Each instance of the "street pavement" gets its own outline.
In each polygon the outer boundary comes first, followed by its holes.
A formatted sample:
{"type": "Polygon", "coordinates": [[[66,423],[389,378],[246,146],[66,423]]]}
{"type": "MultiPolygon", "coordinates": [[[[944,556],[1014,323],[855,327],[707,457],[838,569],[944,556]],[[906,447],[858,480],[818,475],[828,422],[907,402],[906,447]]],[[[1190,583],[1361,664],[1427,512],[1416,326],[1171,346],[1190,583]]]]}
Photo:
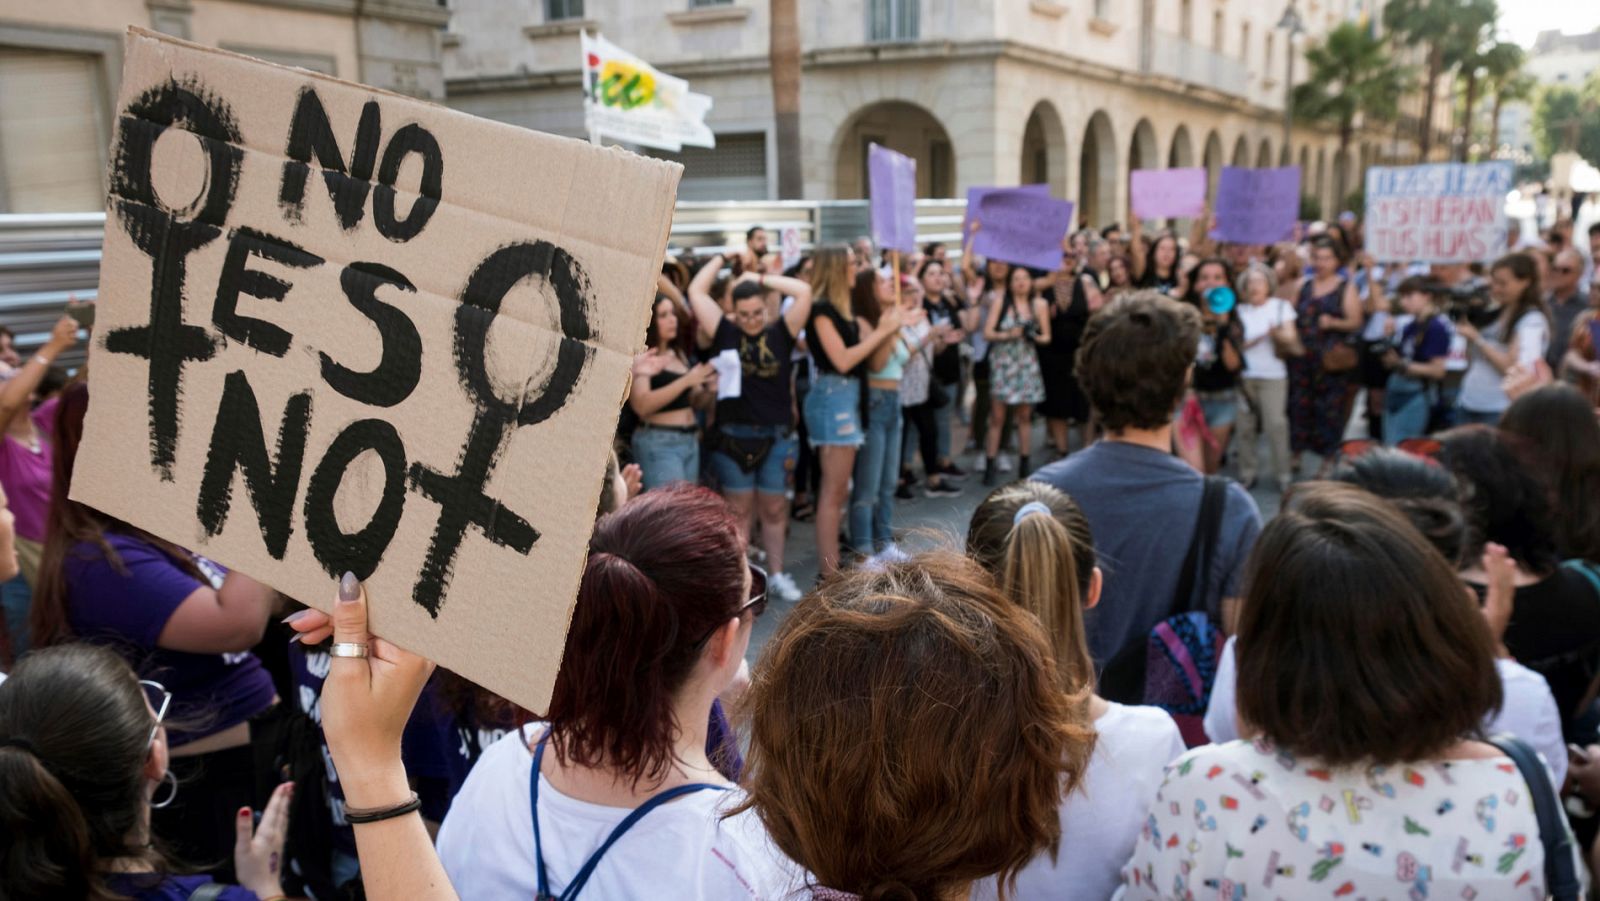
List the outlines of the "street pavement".
{"type": "MultiPolygon", "coordinates": [[[[914,489],[915,499],[896,501],[893,520],[895,533],[906,550],[914,552],[941,543],[956,550],[962,548],[969,518],[988,491],[969,454],[963,454],[956,463],[970,472],[960,496],[929,498],[922,493],[920,484],[914,489]]],[[[803,592],[815,585],[818,569],[814,522],[791,521],[785,568],[803,592]]],[[[757,621],[752,637],[749,658],[754,661],[765,643],[794,605],[774,600],[770,601],[763,617],[757,621]]],[[[1280,497],[1267,478],[1252,491],[1265,521],[1278,512],[1280,497]]],[[[954,437],[959,448],[966,441],[966,430],[957,422],[954,437]]],[[[1042,426],[1036,426],[1034,448],[1046,447],[1042,426]]],[[[1001,477],[1006,481],[1017,478],[1014,472],[1001,477]]],[[[1223,474],[1235,476],[1231,463],[1223,474]]]]}

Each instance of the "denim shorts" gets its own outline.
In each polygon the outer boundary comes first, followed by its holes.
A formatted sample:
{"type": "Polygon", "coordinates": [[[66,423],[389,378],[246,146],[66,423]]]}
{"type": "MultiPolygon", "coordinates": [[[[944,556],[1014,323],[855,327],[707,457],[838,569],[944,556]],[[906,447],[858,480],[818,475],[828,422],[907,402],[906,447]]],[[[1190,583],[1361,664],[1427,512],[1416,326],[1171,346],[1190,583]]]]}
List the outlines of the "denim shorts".
{"type": "Polygon", "coordinates": [[[865,442],[860,420],[861,384],[857,379],[829,373],[818,374],[806,398],[803,410],[811,446],[836,446],[859,447],[865,442]]]}
{"type": "Polygon", "coordinates": [[[791,430],[783,426],[740,424],[726,424],[719,426],[721,432],[730,437],[742,439],[773,439],[773,443],[763,461],[751,472],[743,471],[734,459],[716,449],[713,440],[710,466],[712,475],[725,492],[742,493],[754,490],[767,495],[784,495],[792,488],[794,470],[798,454],[798,442],[791,430]]]}
{"type": "Polygon", "coordinates": [[[1196,396],[1200,403],[1208,426],[1212,428],[1218,428],[1233,425],[1236,419],[1238,399],[1235,390],[1197,392],[1196,396]]]}
{"type": "Polygon", "coordinates": [[[633,436],[632,444],[635,460],[641,467],[644,490],[650,490],[678,482],[698,483],[700,474],[699,437],[697,430],[686,431],[645,425],[638,426],[633,436]]]}

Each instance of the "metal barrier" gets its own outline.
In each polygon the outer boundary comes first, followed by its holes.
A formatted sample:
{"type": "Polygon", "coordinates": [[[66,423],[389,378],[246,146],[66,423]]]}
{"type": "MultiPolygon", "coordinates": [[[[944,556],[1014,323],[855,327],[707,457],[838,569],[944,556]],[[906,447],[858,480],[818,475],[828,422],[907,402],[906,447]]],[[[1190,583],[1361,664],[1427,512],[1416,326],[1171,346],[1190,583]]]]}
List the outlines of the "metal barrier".
{"type": "MultiPolygon", "coordinates": [[[[0,214],[0,322],[14,331],[18,349],[25,353],[42,346],[70,296],[92,301],[97,295],[104,213],[63,213],[59,214],[0,214]]],[[[742,248],[747,229],[759,225],[768,231],[771,250],[779,250],[782,231],[791,225],[798,230],[802,248],[808,251],[818,243],[847,242],[870,233],[868,201],[775,201],[771,202],[679,202],[669,238],[669,247],[682,251],[711,252],[742,248]]],[[[965,202],[959,199],[916,201],[918,242],[940,241],[957,248],[965,202]]],[[[61,364],[72,368],[82,363],[85,351],[81,346],[62,358],[61,364]]]]}

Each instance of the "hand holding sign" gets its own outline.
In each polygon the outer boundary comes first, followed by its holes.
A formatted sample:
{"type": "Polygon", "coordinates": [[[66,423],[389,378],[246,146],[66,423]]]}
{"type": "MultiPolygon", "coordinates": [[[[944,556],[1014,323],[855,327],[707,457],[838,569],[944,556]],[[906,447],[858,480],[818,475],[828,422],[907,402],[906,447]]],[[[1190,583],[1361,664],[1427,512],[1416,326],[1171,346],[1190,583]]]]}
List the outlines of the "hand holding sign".
{"type": "Polygon", "coordinates": [[[323,604],[326,579],[354,571],[385,599],[372,613],[374,629],[532,710],[543,710],[554,681],[615,422],[665,244],[679,167],[480,120],[444,108],[134,30],[129,35],[113,152],[97,333],[90,369],[91,402],[71,497],[260,579],[286,594],[323,604]],[[205,186],[197,199],[172,202],[165,187],[190,179],[205,186]]]}

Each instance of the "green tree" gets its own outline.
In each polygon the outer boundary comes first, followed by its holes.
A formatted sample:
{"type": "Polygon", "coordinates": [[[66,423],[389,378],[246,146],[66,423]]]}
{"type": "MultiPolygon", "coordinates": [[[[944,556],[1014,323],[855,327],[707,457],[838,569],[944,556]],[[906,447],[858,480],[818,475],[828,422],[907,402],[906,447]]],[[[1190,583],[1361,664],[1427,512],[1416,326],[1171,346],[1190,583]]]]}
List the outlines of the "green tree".
{"type": "Polygon", "coordinates": [[[1558,152],[1573,150],[1592,164],[1600,163],[1600,77],[1591,76],[1581,90],[1560,86],[1549,86],[1540,92],[1535,105],[1533,126],[1539,155],[1547,159],[1558,152]]]}
{"type": "Polygon", "coordinates": [[[1532,99],[1538,82],[1530,75],[1522,71],[1520,67],[1491,81],[1489,88],[1494,95],[1488,143],[1489,155],[1497,152],[1500,146],[1500,121],[1504,106],[1509,103],[1532,99]]]}
{"type": "MultiPolygon", "coordinates": [[[[1464,97],[1457,159],[1463,162],[1467,161],[1475,130],[1475,113],[1480,91],[1486,86],[1495,85],[1520,69],[1525,55],[1519,45],[1490,37],[1471,48],[1459,62],[1458,74],[1463,84],[1464,97]]],[[[1499,102],[1498,92],[1494,114],[1498,118],[1499,102]]]]}
{"type": "MultiPolygon", "coordinates": [[[[1307,80],[1294,88],[1293,109],[1297,116],[1334,125],[1338,129],[1340,153],[1335,158],[1349,161],[1349,150],[1358,116],[1367,124],[1392,120],[1397,114],[1399,97],[1407,89],[1410,77],[1406,70],[1395,63],[1386,42],[1373,36],[1368,29],[1354,22],[1344,22],[1329,32],[1321,43],[1310,46],[1305,53],[1309,68],[1307,80]]],[[[1335,197],[1343,198],[1349,186],[1345,184],[1348,166],[1338,166],[1335,173],[1335,197]]]]}
{"type": "Polygon", "coordinates": [[[1383,25],[1405,45],[1422,47],[1425,51],[1424,108],[1418,138],[1421,157],[1427,159],[1433,143],[1433,118],[1439,82],[1481,43],[1485,30],[1495,22],[1498,12],[1495,0],[1391,0],[1383,10],[1383,25]]]}

